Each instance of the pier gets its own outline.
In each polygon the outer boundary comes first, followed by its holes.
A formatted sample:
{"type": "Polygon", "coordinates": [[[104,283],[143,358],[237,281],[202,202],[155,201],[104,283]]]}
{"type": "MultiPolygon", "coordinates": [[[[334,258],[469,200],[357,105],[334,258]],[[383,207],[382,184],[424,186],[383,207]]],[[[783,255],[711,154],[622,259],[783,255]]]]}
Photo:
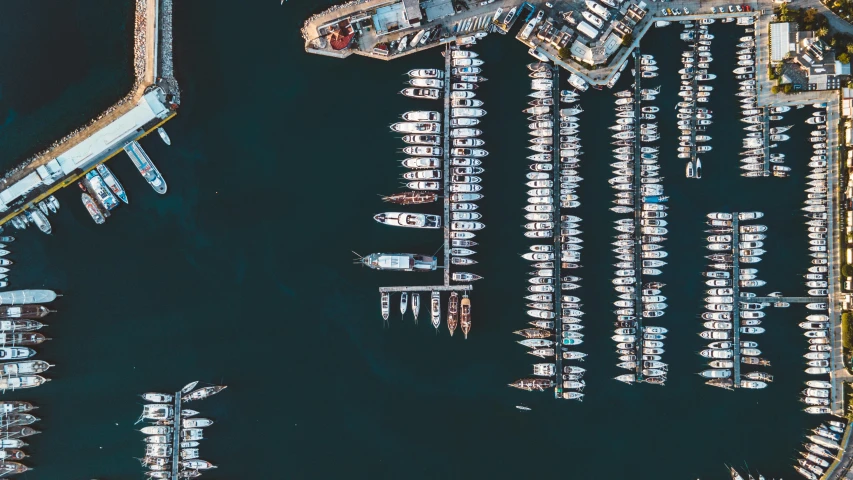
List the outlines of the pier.
{"type": "Polygon", "coordinates": [[[786,297],[753,297],[748,299],[749,301],[757,303],[766,303],[768,302],[773,303],[777,302],[796,303],[811,303],[824,302],[828,301],[828,297],[786,297]]]}
{"type": "Polygon", "coordinates": [[[179,391],[174,394],[174,422],[172,436],[172,447],[171,458],[172,456],[171,469],[172,472],[171,479],[178,479],[179,470],[181,465],[180,450],[180,445],[181,441],[180,434],[182,424],[181,421],[182,398],[183,392],[179,391]]]}
{"type": "Polygon", "coordinates": [[[452,57],[450,49],[446,47],[444,59],[444,70],[445,74],[443,106],[443,138],[442,142],[443,150],[443,177],[444,192],[443,199],[444,245],[443,249],[444,257],[444,286],[450,285],[451,245],[450,233],[451,219],[451,195],[450,188],[451,182],[450,151],[451,97],[451,88],[452,82],[451,73],[452,57]]]}
{"type": "Polygon", "coordinates": [[[554,257],[554,279],[555,285],[553,297],[555,317],[555,360],[557,383],[554,394],[559,398],[562,394],[562,379],[563,369],[562,346],[562,275],[561,271],[562,263],[562,223],[560,193],[561,189],[560,172],[561,163],[560,148],[560,126],[561,118],[560,109],[561,105],[559,68],[554,65],[552,82],[553,114],[553,142],[554,146],[553,155],[553,183],[554,227],[553,239],[554,257]]]}
{"type": "Polygon", "coordinates": [[[134,82],[130,92],[86,125],[58,140],[47,149],[23,162],[4,175],[0,183],[0,226],[48,197],[60,189],[74,183],[92,169],[119,153],[128,142],[140,139],[173,117],[179,105],[179,94],[177,83],[172,76],[173,68],[172,61],[171,0],[145,0],[136,2],[133,54],[134,82]]]}
{"type": "Polygon", "coordinates": [[[642,292],[643,288],[642,279],[643,262],[642,251],[642,164],[641,118],[642,114],[641,55],[639,45],[633,53],[635,66],[634,101],[635,112],[634,130],[635,134],[634,143],[634,232],[634,265],[636,280],[634,291],[634,310],[636,318],[637,356],[635,375],[637,382],[642,381],[643,377],[642,345],[643,325],[643,303],[642,292]]]}
{"type": "Polygon", "coordinates": [[[732,212],[732,278],[733,300],[732,320],[733,384],[733,388],[740,388],[741,366],[740,325],[741,325],[740,314],[740,288],[739,243],[740,239],[739,226],[739,212],[732,212]]]}
{"type": "Polygon", "coordinates": [[[770,147],[770,122],[769,118],[770,114],[770,107],[761,108],[762,112],[763,138],[764,142],[763,149],[764,154],[763,169],[763,176],[771,176],[770,167],[770,147]]]}
{"type": "Polygon", "coordinates": [[[445,285],[423,286],[401,286],[379,287],[379,292],[384,293],[420,292],[425,292],[440,291],[438,292],[460,291],[464,292],[473,290],[472,284],[464,284],[462,285],[445,285]]]}

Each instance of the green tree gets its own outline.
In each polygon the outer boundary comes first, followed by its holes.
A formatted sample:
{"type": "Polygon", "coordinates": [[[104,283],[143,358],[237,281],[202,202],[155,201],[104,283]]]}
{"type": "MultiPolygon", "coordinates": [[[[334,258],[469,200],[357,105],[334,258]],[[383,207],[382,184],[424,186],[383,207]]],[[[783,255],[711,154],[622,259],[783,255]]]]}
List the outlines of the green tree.
{"type": "Polygon", "coordinates": [[[817,31],[816,33],[818,37],[824,37],[828,35],[829,31],[827,27],[820,27],[817,31]]]}
{"type": "Polygon", "coordinates": [[[807,8],[803,13],[803,21],[808,24],[814,22],[817,13],[818,13],[817,9],[813,8],[807,8]]]}
{"type": "Polygon", "coordinates": [[[780,87],[777,85],[773,85],[771,88],[771,93],[775,94],[779,93],[780,87]]]}
{"type": "Polygon", "coordinates": [[[628,47],[626,46],[630,46],[633,43],[634,39],[633,35],[629,33],[625,35],[622,39],[622,45],[628,47]]]}
{"type": "Polygon", "coordinates": [[[564,46],[566,47],[562,47],[558,50],[558,54],[561,59],[565,59],[569,57],[570,55],[570,50],[568,46],[564,46]]]}
{"type": "Polygon", "coordinates": [[[850,312],[843,312],[841,318],[842,324],[841,328],[842,332],[842,344],[845,349],[850,349],[853,344],[853,332],[851,332],[851,316],[850,312]]]}
{"type": "Polygon", "coordinates": [[[853,53],[853,42],[849,43],[848,43],[846,47],[847,53],[853,53]]]}
{"type": "Polygon", "coordinates": [[[840,54],[837,58],[841,63],[848,64],[850,61],[850,55],[846,52],[840,54]]]}
{"type": "Polygon", "coordinates": [[[853,267],[849,264],[844,264],[841,269],[842,276],[843,275],[847,277],[853,276],[853,267]]]}
{"type": "Polygon", "coordinates": [[[793,85],[789,83],[783,85],[783,92],[787,94],[792,92],[793,88],[793,85]]]}

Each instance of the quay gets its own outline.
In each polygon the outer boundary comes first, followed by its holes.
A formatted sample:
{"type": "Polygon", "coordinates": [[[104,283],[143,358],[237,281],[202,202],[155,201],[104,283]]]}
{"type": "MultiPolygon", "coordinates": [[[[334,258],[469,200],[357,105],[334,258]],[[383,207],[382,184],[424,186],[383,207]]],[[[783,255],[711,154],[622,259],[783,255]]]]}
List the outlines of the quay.
{"type": "Polygon", "coordinates": [[[741,323],[740,312],[740,277],[739,244],[740,240],[739,223],[739,212],[732,212],[732,274],[733,302],[732,320],[733,376],[733,380],[732,387],[735,389],[740,388],[741,374],[741,361],[740,328],[741,323]]]}
{"type": "Polygon", "coordinates": [[[180,455],[180,445],[181,441],[180,434],[182,423],[181,424],[182,406],[182,392],[180,390],[174,394],[174,412],[175,424],[173,425],[172,446],[172,459],[171,463],[172,479],[177,479],[179,474],[179,469],[181,460],[180,455]]]}
{"type": "Polygon", "coordinates": [[[403,286],[379,287],[379,293],[421,292],[429,292],[436,291],[440,292],[455,291],[469,291],[473,290],[472,284],[463,284],[461,285],[446,285],[424,286],[403,286]]]}
{"type": "Polygon", "coordinates": [[[59,140],[46,150],[24,161],[0,178],[0,226],[64,187],[72,184],[88,172],[115,155],[129,142],[140,139],[173,117],[180,103],[180,94],[177,83],[173,76],[172,53],[172,0],[136,0],[133,53],[134,81],[130,92],[91,122],[59,140]]]}
{"type": "Polygon", "coordinates": [[[562,261],[562,218],[560,213],[561,207],[560,194],[561,190],[560,173],[561,162],[560,149],[560,128],[561,117],[560,110],[561,104],[559,68],[553,67],[552,87],[553,109],[553,142],[554,146],[553,153],[553,183],[552,192],[555,212],[553,242],[554,254],[554,281],[555,285],[553,298],[555,317],[555,364],[558,383],[555,389],[555,397],[562,398],[562,376],[563,372],[562,343],[562,261]]]}
{"type": "MultiPolygon", "coordinates": [[[[635,77],[634,88],[634,108],[635,120],[633,124],[635,136],[634,141],[634,203],[634,264],[636,279],[634,291],[634,309],[637,321],[636,332],[638,339],[642,339],[643,331],[643,303],[642,292],[643,288],[642,279],[643,264],[642,247],[642,165],[641,118],[642,114],[641,61],[641,55],[639,45],[634,52],[635,77]]],[[[642,346],[640,341],[638,347],[635,374],[636,381],[642,381],[643,375],[642,346]]]]}

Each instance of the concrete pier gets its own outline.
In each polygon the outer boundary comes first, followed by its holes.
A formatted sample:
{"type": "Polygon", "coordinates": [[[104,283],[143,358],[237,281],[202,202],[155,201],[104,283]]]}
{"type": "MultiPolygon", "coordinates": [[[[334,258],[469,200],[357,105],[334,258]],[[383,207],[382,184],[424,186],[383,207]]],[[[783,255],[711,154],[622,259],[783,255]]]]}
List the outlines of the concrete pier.
{"type": "Polygon", "coordinates": [[[119,152],[126,143],[143,137],[174,116],[178,106],[177,83],[171,75],[173,71],[171,51],[171,0],[136,0],[133,50],[134,82],[130,92],[88,124],[58,140],[46,150],[26,160],[4,175],[0,183],[0,226],[64,187],[73,184],[86,173],[119,152]],[[155,70],[162,75],[169,75],[168,79],[155,77],[155,70]],[[167,7],[169,12],[160,12],[167,7]]]}
{"type": "Polygon", "coordinates": [[[810,303],[827,302],[829,297],[820,297],[814,296],[816,297],[755,297],[747,299],[751,302],[756,303],[764,303],[768,302],[772,303],[776,302],[799,303],[810,303]]]}
{"type": "Polygon", "coordinates": [[[451,87],[452,83],[451,74],[452,57],[450,49],[445,49],[444,66],[445,77],[443,93],[444,93],[443,104],[443,138],[442,142],[443,150],[443,157],[444,194],[443,198],[444,244],[443,250],[444,256],[444,285],[450,285],[451,251],[450,227],[451,225],[450,201],[451,195],[450,189],[451,181],[450,174],[451,170],[450,163],[450,130],[451,118],[450,114],[451,108],[451,87]]]}
{"type": "Polygon", "coordinates": [[[738,212],[732,212],[732,282],[733,296],[732,327],[733,369],[733,388],[740,388],[741,368],[740,326],[741,322],[740,317],[740,293],[739,280],[740,276],[739,255],[739,244],[740,238],[738,212]]]}
{"type": "Polygon", "coordinates": [[[763,176],[770,176],[770,126],[769,115],[770,108],[762,108],[763,139],[764,140],[763,151],[764,151],[763,172],[763,176]]]}

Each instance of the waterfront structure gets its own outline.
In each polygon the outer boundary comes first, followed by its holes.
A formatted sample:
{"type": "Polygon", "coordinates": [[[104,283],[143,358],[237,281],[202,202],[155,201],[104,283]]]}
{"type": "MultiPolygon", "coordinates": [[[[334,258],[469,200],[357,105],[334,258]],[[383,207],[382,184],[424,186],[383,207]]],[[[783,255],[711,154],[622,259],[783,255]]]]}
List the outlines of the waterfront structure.
{"type": "Polygon", "coordinates": [[[134,82],[130,92],[87,125],[67,135],[40,153],[26,160],[0,178],[0,226],[47,198],[58,189],[72,184],[89,171],[121,151],[125,145],[146,135],[174,116],[180,101],[180,93],[173,75],[171,36],[171,0],[152,1],[136,0],[133,50],[134,82]]]}

